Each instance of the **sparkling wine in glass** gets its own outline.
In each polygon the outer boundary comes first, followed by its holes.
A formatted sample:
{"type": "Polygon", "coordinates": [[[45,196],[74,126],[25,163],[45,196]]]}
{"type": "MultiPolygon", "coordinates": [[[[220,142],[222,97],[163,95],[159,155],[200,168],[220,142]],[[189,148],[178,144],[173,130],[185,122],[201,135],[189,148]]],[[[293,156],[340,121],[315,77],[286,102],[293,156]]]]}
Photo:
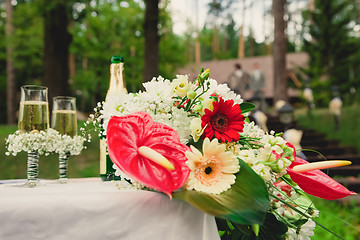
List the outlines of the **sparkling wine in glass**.
{"type": "Polygon", "coordinates": [[[49,110],[47,96],[47,87],[37,86],[28,85],[21,87],[21,98],[19,110],[18,130],[21,132],[44,131],[49,128],[49,110]]]}
{"type": "Polygon", "coordinates": [[[77,135],[77,128],[76,105],[76,99],[73,97],[60,96],[58,97],[54,97],[53,100],[52,123],[52,128],[56,130],[61,134],[66,135],[68,135],[72,137],[77,135]]]}
{"type": "MultiPolygon", "coordinates": [[[[46,131],[49,127],[49,121],[48,98],[48,90],[46,87],[33,85],[26,85],[21,87],[21,95],[19,111],[18,130],[22,133],[33,133],[41,131],[46,131]]],[[[39,155],[38,151],[28,151],[27,168],[27,179],[28,181],[26,185],[33,187],[38,184],[38,165],[39,155]]]]}
{"type": "MultiPolygon", "coordinates": [[[[68,135],[72,137],[77,136],[77,127],[76,104],[76,98],[72,97],[63,96],[53,97],[52,125],[51,125],[53,129],[57,130],[60,134],[64,135],[68,135]]],[[[60,179],[59,179],[61,183],[67,183],[67,164],[70,153],[66,152],[59,154],[59,167],[60,179]]]]}

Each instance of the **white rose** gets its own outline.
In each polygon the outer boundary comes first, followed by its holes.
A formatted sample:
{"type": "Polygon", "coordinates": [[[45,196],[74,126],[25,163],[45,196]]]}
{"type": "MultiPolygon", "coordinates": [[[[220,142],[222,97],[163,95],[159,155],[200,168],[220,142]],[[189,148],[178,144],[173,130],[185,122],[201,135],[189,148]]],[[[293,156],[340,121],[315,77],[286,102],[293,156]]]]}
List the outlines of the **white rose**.
{"type": "Polygon", "coordinates": [[[208,110],[213,111],[214,109],[213,104],[214,100],[209,98],[206,98],[206,99],[202,101],[203,108],[202,113],[203,114],[205,114],[205,109],[210,109],[208,110]]]}
{"type": "Polygon", "coordinates": [[[191,122],[190,124],[191,134],[195,142],[197,142],[203,133],[204,131],[204,129],[202,129],[201,124],[202,122],[200,118],[194,118],[191,122]]]}
{"type": "Polygon", "coordinates": [[[188,91],[190,90],[190,86],[188,82],[188,76],[186,75],[176,75],[177,78],[173,80],[172,85],[174,91],[177,95],[181,97],[185,97],[186,96],[188,91]]]}

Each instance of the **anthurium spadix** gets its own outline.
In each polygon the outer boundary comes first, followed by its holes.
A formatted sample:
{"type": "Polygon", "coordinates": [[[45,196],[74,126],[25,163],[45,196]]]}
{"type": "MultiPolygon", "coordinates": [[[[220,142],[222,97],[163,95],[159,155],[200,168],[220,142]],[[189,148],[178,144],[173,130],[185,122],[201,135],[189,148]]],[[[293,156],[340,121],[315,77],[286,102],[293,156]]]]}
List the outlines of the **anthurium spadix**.
{"type": "MultiPolygon", "coordinates": [[[[314,170],[314,168],[309,168],[315,165],[308,165],[309,167],[306,166],[309,162],[300,158],[296,157],[293,163],[287,168],[287,172],[292,180],[304,191],[309,194],[317,197],[329,200],[339,199],[357,193],[350,191],[320,170],[314,170]],[[299,167],[304,164],[305,166],[299,167]]],[[[323,164],[318,164],[317,169],[321,169],[323,164]]],[[[328,167],[332,164],[328,163],[328,167]]]]}
{"type": "Polygon", "coordinates": [[[187,160],[184,153],[190,149],[185,145],[180,143],[180,139],[176,131],[166,125],[159,123],[153,121],[150,115],[144,112],[139,112],[119,117],[112,117],[109,122],[107,129],[107,142],[109,155],[112,161],[128,176],[142,183],[148,187],[165,193],[170,196],[173,191],[183,186],[189,174],[189,168],[184,164],[187,160]]]}

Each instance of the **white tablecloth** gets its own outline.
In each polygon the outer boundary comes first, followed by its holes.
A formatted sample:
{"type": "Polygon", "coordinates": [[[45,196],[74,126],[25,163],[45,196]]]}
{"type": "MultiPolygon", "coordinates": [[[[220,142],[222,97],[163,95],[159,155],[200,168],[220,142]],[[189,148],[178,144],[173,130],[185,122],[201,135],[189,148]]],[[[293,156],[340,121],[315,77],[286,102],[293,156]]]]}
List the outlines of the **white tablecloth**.
{"type": "Polygon", "coordinates": [[[58,240],[96,240],[144,240],[219,240],[216,225],[214,218],[194,208],[185,202],[176,199],[170,200],[168,196],[154,192],[126,190],[118,190],[113,182],[103,182],[97,179],[70,180],[68,184],[60,184],[55,181],[41,181],[46,185],[34,188],[9,187],[9,181],[0,181],[0,240],[30,240],[35,239],[58,240]]]}

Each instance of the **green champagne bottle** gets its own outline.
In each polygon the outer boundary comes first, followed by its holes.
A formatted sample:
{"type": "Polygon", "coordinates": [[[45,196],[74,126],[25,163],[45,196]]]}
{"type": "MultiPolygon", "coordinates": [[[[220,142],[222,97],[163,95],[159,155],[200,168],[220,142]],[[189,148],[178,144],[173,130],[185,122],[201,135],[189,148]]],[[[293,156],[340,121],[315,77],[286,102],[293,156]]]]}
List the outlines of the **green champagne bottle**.
{"type": "MultiPolygon", "coordinates": [[[[110,71],[110,81],[108,90],[105,101],[106,101],[109,95],[120,92],[125,91],[126,93],[126,88],[124,76],[124,60],[122,56],[113,56],[111,60],[110,71]]],[[[100,139],[100,176],[103,181],[119,180],[122,178],[119,176],[115,176],[115,170],[113,167],[113,163],[110,158],[108,154],[106,142],[104,139],[100,139]]]]}

